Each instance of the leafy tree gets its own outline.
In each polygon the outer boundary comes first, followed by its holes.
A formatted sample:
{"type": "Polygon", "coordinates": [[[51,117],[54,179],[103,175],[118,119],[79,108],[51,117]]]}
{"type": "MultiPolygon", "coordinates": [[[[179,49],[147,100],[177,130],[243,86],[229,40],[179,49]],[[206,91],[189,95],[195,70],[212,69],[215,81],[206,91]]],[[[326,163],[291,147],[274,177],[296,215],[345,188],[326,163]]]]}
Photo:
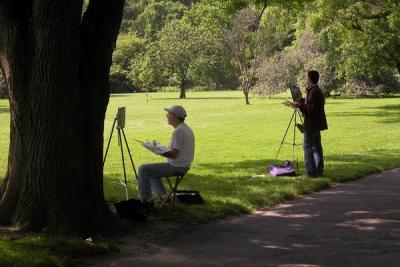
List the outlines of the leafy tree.
{"type": "Polygon", "coordinates": [[[197,3],[201,1],[202,0],[173,0],[173,1],[182,3],[183,4],[188,7],[191,7],[192,5],[197,3]]]}
{"type": "Polygon", "coordinates": [[[182,19],[184,22],[194,27],[200,27],[206,29],[210,32],[218,36],[221,35],[223,27],[227,25],[230,21],[230,17],[225,13],[221,5],[216,4],[212,4],[205,2],[201,2],[194,5],[186,11],[184,16],[182,19]]]}
{"type": "Polygon", "coordinates": [[[196,60],[202,49],[204,49],[204,40],[208,40],[202,33],[197,31],[188,25],[180,21],[176,20],[166,25],[159,34],[159,39],[156,44],[156,59],[160,67],[171,76],[175,75],[179,82],[180,92],[180,98],[185,98],[186,96],[185,92],[189,77],[188,76],[190,68],[192,68],[196,60]]]}
{"type": "MultiPolygon", "coordinates": [[[[304,81],[303,74],[307,69],[314,68],[319,70],[321,74],[321,83],[327,94],[332,90],[341,87],[349,93],[364,94],[393,91],[399,88],[394,77],[394,70],[397,70],[398,49],[394,48],[399,44],[398,12],[398,3],[390,0],[378,1],[334,1],[316,0],[308,2],[305,8],[296,13],[296,23],[288,23],[296,27],[296,39],[293,46],[277,54],[265,61],[258,77],[257,91],[265,93],[273,93],[285,90],[289,84],[304,81]]],[[[269,14],[267,9],[264,18],[269,14]]],[[[268,40],[274,40],[272,35],[268,40]]]]}
{"type": "Polygon", "coordinates": [[[117,43],[116,48],[113,54],[113,63],[111,67],[110,75],[111,89],[112,92],[131,92],[135,90],[138,85],[130,80],[130,73],[132,70],[132,62],[142,54],[146,52],[146,44],[145,40],[139,37],[133,32],[129,32],[127,33],[123,33],[119,35],[117,43]]]}
{"type": "Polygon", "coordinates": [[[82,12],[82,1],[69,0],[59,1],[15,1],[0,1],[0,58],[1,68],[5,76],[10,100],[10,136],[9,153],[6,177],[0,187],[0,225],[14,225],[21,230],[43,231],[84,234],[109,231],[114,224],[114,218],[104,199],[103,190],[103,141],[104,119],[109,97],[108,78],[112,55],[122,17],[124,0],[90,0],[86,10],[82,12]]]}
{"type": "Polygon", "coordinates": [[[230,62],[229,56],[224,46],[224,42],[222,34],[222,29],[228,24],[230,19],[219,5],[203,2],[192,5],[192,8],[185,12],[185,16],[181,19],[197,31],[202,32],[203,38],[202,42],[204,44],[190,72],[190,75],[197,84],[202,84],[211,87],[215,84],[215,88],[220,88],[223,86],[232,86],[237,79],[235,76],[237,72],[230,62]]]}
{"type": "Polygon", "coordinates": [[[263,59],[266,39],[262,35],[263,31],[253,29],[258,22],[258,18],[257,13],[250,9],[243,9],[237,13],[234,17],[230,28],[226,28],[224,32],[224,37],[227,48],[231,56],[233,63],[237,66],[240,71],[240,75],[242,91],[245,97],[246,104],[249,104],[249,95],[250,89],[255,80],[257,71],[260,66],[263,59]]]}
{"type": "Polygon", "coordinates": [[[258,19],[261,20],[263,14],[267,7],[274,6],[279,6],[283,8],[296,9],[302,8],[304,3],[309,2],[304,0],[204,0],[207,2],[212,4],[213,3],[222,6],[227,14],[232,15],[243,9],[248,8],[253,8],[257,11],[258,15],[258,19]]]}
{"type": "Polygon", "coordinates": [[[124,7],[123,18],[121,23],[120,32],[122,33],[126,33],[130,31],[134,31],[135,27],[135,21],[138,16],[143,12],[146,7],[152,0],[126,0],[125,6],[124,7]]]}
{"type": "Polygon", "coordinates": [[[129,74],[129,79],[143,90],[147,91],[151,91],[155,87],[162,86],[168,83],[167,78],[164,70],[160,67],[159,63],[158,54],[158,48],[157,43],[153,43],[148,46],[146,53],[142,53],[131,61],[131,70],[129,74]]]}
{"type": "Polygon", "coordinates": [[[278,6],[269,6],[265,11],[263,16],[261,20],[261,26],[259,30],[262,31],[262,36],[268,40],[268,45],[265,49],[266,54],[270,56],[277,52],[281,51],[285,48],[293,44],[293,42],[295,39],[295,34],[296,30],[295,28],[296,18],[295,11],[290,9],[283,8],[278,6]]]}
{"type": "Polygon", "coordinates": [[[336,78],[335,68],[330,65],[327,59],[326,54],[314,33],[308,30],[309,31],[303,31],[294,42],[292,46],[288,47],[284,50],[275,54],[264,62],[260,68],[257,81],[256,92],[269,95],[286,91],[290,85],[297,84],[304,88],[306,85],[304,79],[304,74],[307,70],[316,69],[320,72],[320,84],[326,95],[329,95],[331,90],[336,88],[338,82],[336,78]]]}
{"type": "Polygon", "coordinates": [[[138,15],[133,24],[133,30],[137,32],[138,36],[150,41],[155,41],[157,38],[157,33],[168,23],[173,20],[179,19],[183,16],[184,12],[187,8],[184,4],[178,2],[159,0],[151,0],[140,15],[138,15]]]}
{"type": "Polygon", "coordinates": [[[138,55],[144,51],[146,47],[145,40],[139,37],[133,32],[128,32],[130,33],[120,34],[118,37],[116,46],[115,50],[113,54],[113,64],[118,66],[125,71],[129,72],[130,64],[131,66],[130,60],[138,55]]]}
{"type": "Polygon", "coordinates": [[[379,78],[394,72],[400,73],[400,2],[391,0],[373,1],[331,1],[319,0],[314,3],[310,9],[315,11],[309,17],[307,21],[319,35],[322,44],[327,53],[331,65],[336,66],[339,77],[344,79],[351,83],[358,80],[364,80],[368,83],[372,82],[377,85],[384,80],[379,78]]]}

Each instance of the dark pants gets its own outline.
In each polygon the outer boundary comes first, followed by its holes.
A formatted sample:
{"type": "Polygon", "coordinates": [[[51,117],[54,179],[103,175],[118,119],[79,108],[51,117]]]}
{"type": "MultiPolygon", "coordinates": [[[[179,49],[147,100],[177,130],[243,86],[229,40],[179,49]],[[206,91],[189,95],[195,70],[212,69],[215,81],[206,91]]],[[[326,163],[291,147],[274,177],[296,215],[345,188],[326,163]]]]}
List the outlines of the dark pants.
{"type": "Polygon", "coordinates": [[[304,157],[305,169],[308,175],[313,175],[317,174],[320,175],[323,173],[324,164],[323,155],[323,151],[321,143],[321,136],[320,131],[310,131],[306,130],[304,133],[304,141],[303,145],[304,151],[304,157]]]}

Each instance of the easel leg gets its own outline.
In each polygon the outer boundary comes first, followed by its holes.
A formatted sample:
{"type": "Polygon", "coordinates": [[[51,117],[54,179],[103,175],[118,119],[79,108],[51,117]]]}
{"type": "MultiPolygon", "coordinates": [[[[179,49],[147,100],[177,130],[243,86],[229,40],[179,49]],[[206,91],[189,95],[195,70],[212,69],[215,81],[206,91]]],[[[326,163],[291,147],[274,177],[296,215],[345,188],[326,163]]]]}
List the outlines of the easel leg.
{"type": "Polygon", "coordinates": [[[138,178],[135,166],[133,160],[132,156],[131,155],[130,148],[129,148],[125,133],[124,134],[124,129],[120,129],[122,130],[122,132],[124,139],[125,143],[128,153],[128,154],[130,158],[131,163],[133,168],[136,180],[138,179],[138,178]]]}
{"type": "Polygon", "coordinates": [[[295,109],[294,115],[294,119],[293,136],[292,153],[292,162],[294,162],[295,149],[296,143],[296,129],[297,117],[297,113],[295,109]]]}
{"type": "Polygon", "coordinates": [[[109,137],[109,138],[105,154],[103,160],[103,166],[104,168],[105,161],[109,150],[110,144],[112,137],[114,129],[117,119],[118,118],[115,118],[113,123],[109,137]]]}
{"type": "Polygon", "coordinates": [[[276,162],[276,158],[277,159],[280,152],[281,148],[283,144],[289,129],[295,115],[296,110],[294,110],[294,111],[287,127],[284,135],[280,144],[278,151],[276,155],[275,160],[276,162]]]}
{"type": "Polygon", "coordinates": [[[123,128],[115,127],[117,122],[117,118],[114,118],[114,120],[110,133],[108,140],[107,146],[103,160],[103,168],[107,157],[113,133],[115,128],[117,128],[118,138],[118,144],[120,147],[123,169],[124,178],[124,182],[121,181],[121,183],[125,188],[125,193],[127,201],[129,199],[128,192],[128,185],[126,175],[126,169],[125,165],[124,156],[123,146],[121,132],[122,130],[122,133],[125,143],[130,159],[134,172],[136,180],[138,179],[136,169],[134,164],[133,161],[126,137],[125,133],[123,128]]]}
{"type": "Polygon", "coordinates": [[[127,186],[126,171],[124,159],[124,155],[122,142],[121,133],[121,129],[119,128],[117,128],[118,134],[118,142],[120,147],[122,160],[123,170],[124,176],[125,188],[126,198],[128,201],[128,190],[127,186]]]}
{"type": "MultiPolygon", "coordinates": [[[[301,111],[300,113],[299,109],[296,109],[297,114],[300,121],[303,126],[304,124],[304,120],[303,122],[301,111]]],[[[297,158],[296,165],[296,169],[297,173],[299,173],[299,169],[298,156],[297,158]]]]}

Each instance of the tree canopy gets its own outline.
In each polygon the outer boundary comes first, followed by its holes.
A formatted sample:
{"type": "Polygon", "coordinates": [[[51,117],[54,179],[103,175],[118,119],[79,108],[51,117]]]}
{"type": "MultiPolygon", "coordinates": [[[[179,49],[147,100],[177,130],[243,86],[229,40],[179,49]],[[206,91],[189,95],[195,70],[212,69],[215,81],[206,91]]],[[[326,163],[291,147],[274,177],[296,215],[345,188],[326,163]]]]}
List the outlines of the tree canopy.
{"type": "MultiPolygon", "coordinates": [[[[129,31],[133,37],[141,39],[141,44],[131,43],[141,51],[133,54],[118,46],[116,53],[121,56],[115,57],[113,71],[144,90],[154,90],[159,86],[172,85],[181,86],[182,78],[177,78],[176,73],[164,64],[163,70],[156,70],[154,47],[158,46],[158,58],[162,58],[160,51],[169,51],[167,42],[163,42],[164,48],[160,47],[160,38],[170,25],[179,25],[176,21],[189,27],[191,31],[203,38],[206,45],[199,47],[197,59],[191,63],[185,79],[187,86],[205,86],[211,88],[234,88],[243,83],[243,73],[232,55],[230,48],[223,35],[224,31],[232,27],[235,16],[245,9],[251,9],[259,19],[248,31],[264,36],[262,60],[250,87],[256,88],[256,92],[270,94],[286,90],[288,84],[300,81],[304,71],[309,68],[317,68],[322,74],[326,94],[333,90],[353,94],[385,93],[395,91],[400,88],[397,76],[400,70],[399,55],[399,20],[399,2],[394,0],[370,1],[342,0],[338,1],[318,0],[309,1],[295,0],[286,1],[276,0],[227,0],[171,1],[141,0],[139,1],[127,1],[120,39],[124,40],[129,31]],[[130,67],[119,68],[120,64],[117,58],[125,56],[130,59],[124,61],[132,63],[130,67]],[[287,69],[274,69],[276,64],[283,64],[287,69]],[[315,52],[306,53],[309,45],[315,52]]],[[[251,46],[247,46],[245,55],[250,56],[251,46]]],[[[187,47],[191,52],[194,47],[187,47]]]]}

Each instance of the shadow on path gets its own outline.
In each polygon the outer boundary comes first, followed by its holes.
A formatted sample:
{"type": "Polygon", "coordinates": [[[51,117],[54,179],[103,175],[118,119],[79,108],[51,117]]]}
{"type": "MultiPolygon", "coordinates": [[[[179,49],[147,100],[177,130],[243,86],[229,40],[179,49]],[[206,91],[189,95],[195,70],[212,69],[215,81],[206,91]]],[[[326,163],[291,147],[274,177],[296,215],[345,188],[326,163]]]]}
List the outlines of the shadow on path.
{"type": "Polygon", "coordinates": [[[180,235],[173,239],[163,241],[157,246],[158,250],[149,255],[127,257],[103,263],[97,266],[256,266],[396,266],[400,260],[400,205],[400,168],[369,176],[352,183],[336,185],[333,189],[313,194],[270,208],[261,209],[251,215],[240,216],[214,223],[200,226],[191,232],[180,235]]]}

